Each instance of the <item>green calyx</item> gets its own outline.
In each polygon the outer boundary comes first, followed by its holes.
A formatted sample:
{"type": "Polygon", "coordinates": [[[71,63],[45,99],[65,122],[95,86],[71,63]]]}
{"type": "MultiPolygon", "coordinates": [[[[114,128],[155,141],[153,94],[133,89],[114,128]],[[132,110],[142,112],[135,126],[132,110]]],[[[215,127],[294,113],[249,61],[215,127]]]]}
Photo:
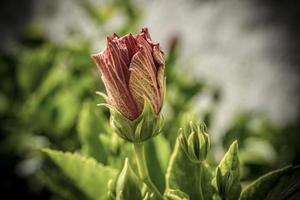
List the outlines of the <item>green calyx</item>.
{"type": "Polygon", "coordinates": [[[206,159],[208,152],[210,148],[210,139],[208,134],[207,133],[207,129],[204,123],[201,124],[197,123],[196,124],[192,121],[189,121],[185,126],[185,127],[180,129],[179,132],[179,140],[181,147],[187,156],[192,162],[196,163],[200,163],[206,159]]]}
{"type": "Polygon", "coordinates": [[[107,104],[102,104],[110,109],[111,115],[110,122],[116,133],[122,138],[127,141],[134,143],[140,143],[145,141],[159,134],[161,130],[163,123],[163,119],[161,115],[155,113],[148,99],[145,98],[145,101],[143,110],[139,117],[134,120],[130,120],[127,118],[114,107],[107,104]]]}

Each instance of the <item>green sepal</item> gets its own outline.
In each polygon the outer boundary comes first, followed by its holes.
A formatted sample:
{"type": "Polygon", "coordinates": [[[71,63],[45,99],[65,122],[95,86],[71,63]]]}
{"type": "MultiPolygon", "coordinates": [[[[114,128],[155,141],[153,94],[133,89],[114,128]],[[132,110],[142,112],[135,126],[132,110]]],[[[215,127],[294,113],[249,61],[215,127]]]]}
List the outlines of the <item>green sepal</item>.
{"type": "Polygon", "coordinates": [[[116,133],[122,138],[127,141],[134,143],[140,143],[145,141],[157,135],[161,132],[163,121],[162,115],[155,113],[150,102],[145,97],[145,101],[143,111],[138,118],[134,120],[130,120],[127,118],[115,108],[113,106],[106,104],[100,104],[105,106],[110,109],[111,115],[110,122],[116,133]]]}
{"type": "Polygon", "coordinates": [[[132,170],[129,164],[128,158],[126,158],[124,164],[124,166],[117,180],[116,187],[116,200],[127,200],[138,199],[142,199],[142,196],[140,188],[141,185],[137,177],[133,171],[132,170]]]}
{"type": "Polygon", "coordinates": [[[217,168],[216,172],[216,176],[213,181],[213,185],[214,185],[219,195],[222,199],[235,200],[239,198],[241,192],[240,175],[239,165],[238,152],[238,145],[237,141],[234,141],[231,145],[228,151],[223,158],[217,168]]]}

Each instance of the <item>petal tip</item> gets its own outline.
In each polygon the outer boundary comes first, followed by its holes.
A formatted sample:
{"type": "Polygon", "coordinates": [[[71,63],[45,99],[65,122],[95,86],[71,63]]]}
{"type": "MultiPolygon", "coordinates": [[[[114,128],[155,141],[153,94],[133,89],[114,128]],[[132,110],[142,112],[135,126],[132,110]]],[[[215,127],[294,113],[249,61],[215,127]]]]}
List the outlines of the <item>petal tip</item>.
{"type": "Polygon", "coordinates": [[[92,60],[96,62],[99,58],[99,54],[101,53],[95,53],[91,55],[90,56],[90,57],[92,60]]]}
{"type": "Polygon", "coordinates": [[[147,33],[149,33],[149,29],[146,27],[142,27],[142,28],[141,32],[149,34],[147,33]]]}
{"type": "Polygon", "coordinates": [[[111,41],[115,40],[119,38],[117,34],[115,33],[111,34],[113,35],[107,36],[107,41],[111,41]]]}

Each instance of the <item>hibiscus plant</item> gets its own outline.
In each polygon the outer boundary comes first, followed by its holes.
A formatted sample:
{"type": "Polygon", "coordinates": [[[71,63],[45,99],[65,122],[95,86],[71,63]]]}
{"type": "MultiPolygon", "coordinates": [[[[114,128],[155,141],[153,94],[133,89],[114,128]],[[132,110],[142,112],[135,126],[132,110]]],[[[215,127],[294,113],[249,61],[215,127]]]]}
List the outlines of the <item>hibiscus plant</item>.
{"type": "Polygon", "coordinates": [[[46,148],[42,150],[83,193],[85,197],[77,197],[89,199],[146,200],[154,199],[183,200],[230,200],[295,199],[299,198],[299,187],[300,172],[299,167],[289,166],[271,172],[255,180],[251,183],[241,184],[241,166],[238,153],[238,137],[231,145],[219,163],[212,158],[210,132],[204,123],[196,116],[190,113],[174,113],[180,116],[180,122],[174,121],[179,128],[174,132],[166,132],[174,129],[164,129],[164,121],[169,118],[163,108],[165,96],[167,91],[166,80],[164,76],[165,66],[165,56],[159,44],[152,41],[147,28],[143,28],[141,32],[135,35],[129,34],[119,38],[116,34],[107,37],[107,45],[104,50],[91,56],[98,68],[107,93],[96,92],[104,98],[105,103],[100,103],[98,107],[90,102],[85,102],[79,117],[78,131],[80,140],[83,144],[81,152],[64,152],[46,148]],[[110,110],[110,120],[106,121],[104,111],[110,110]],[[176,139],[171,141],[169,135],[171,135],[176,139]]]}

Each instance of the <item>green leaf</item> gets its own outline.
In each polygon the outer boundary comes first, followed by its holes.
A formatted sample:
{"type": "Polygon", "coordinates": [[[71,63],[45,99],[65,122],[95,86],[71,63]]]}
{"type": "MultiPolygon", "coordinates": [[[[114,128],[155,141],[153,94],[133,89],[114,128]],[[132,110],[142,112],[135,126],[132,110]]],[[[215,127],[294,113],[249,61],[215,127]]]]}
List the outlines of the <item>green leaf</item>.
{"type": "Polygon", "coordinates": [[[236,200],[239,198],[241,190],[240,177],[239,163],[238,154],[238,145],[237,141],[236,141],[231,144],[231,145],[228,151],[223,158],[217,168],[216,176],[213,182],[220,196],[225,199],[230,200],[236,200]]]}
{"type": "Polygon", "coordinates": [[[192,163],[181,148],[177,139],[174,150],[171,156],[169,166],[167,170],[166,177],[166,184],[167,190],[179,190],[187,194],[191,199],[208,200],[212,199],[212,190],[211,179],[212,177],[210,169],[204,161],[200,164],[192,163]],[[200,186],[202,189],[202,196],[201,193],[200,186]],[[202,171],[200,174],[200,170],[202,171]]]}
{"type": "Polygon", "coordinates": [[[158,153],[157,154],[160,165],[164,173],[164,175],[166,171],[168,166],[168,162],[170,158],[171,154],[171,148],[169,142],[162,133],[152,140],[154,144],[155,148],[158,153]]]}
{"type": "Polygon", "coordinates": [[[70,80],[70,75],[66,69],[59,65],[55,65],[49,71],[37,88],[33,94],[29,96],[25,102],[23,107],[25,112],[22,112],[24,120],[30,122],[34,119],[40,123],[34,123],[34,126],[39,127],[43,129],[46,127],[47,130],[51,132],[51,137],[61,137],[65,136],[68,132],[75,124],[75,120],[78,114],[78,112],[75,108],[79,107],[80,105],[78,94],[66,87],[62,87],[70,80]]]}
{"type": "Polygon", "coordinates": [[[90,199],[96,200],[105,200],[108,193],[108,182],[115,179],[117,175],[117,171],[112,168],[103,166],[103,165],[98,163],[93,159],[84,157],[76,153],[66,153],[59,151],[48,149],[41,150],[48,155],[54,162],[56,164],[60,167],[67,177],[74,181],[78,188],[82,190],[90,199]]]}
{"type": "Polygon", "coordinates": [[[128,159],[127,157],[125,160],[124,166],[118,178],[116,186],[116,199],[119,200],[123,200],[142,199],[142,197],[140,189],[141,184],[138,179],[136,175],[132,170],[129,164],[128,159]]]}
{"type": "Polygon", "coordinates": [[[212,199],[213,195],[213,187],[211,183],[213,178],[213,175],[211,167],[204,161],[203,160],[201,167],[202,167],[201,182],[202,189],[204,200],[208,200],[212,199]]]}
{"type": "Polygon", "coordinates": [[[57,131],[60,136],[64,135],[75,125],[76,121],[76,117],[78,116],[78,112],[76,109],[72,109],[72,107],[75,108],[80,107],[81,101],[80,103],[79,98],[75,92],[67,89],[63,89],[58,91],[53,95],[53,97],[47,100],[47,101],[51,115],[52,113],[51,119],[53,124],[51,124],[54,131],[57,131]]]}
{"type": "Polygon", "coordinates": [[[97,138],[99,138],[99,134],[107,131],[108,130],[107,126],[107,122],[102,114],[101,110],[94,105],[91,101],[85,101],[81,110],[79,117],[79,122],[77,127],[79,135],[79,138],[81,142],[82,146],[82,151],[85,155],[93,157],[98,161],[104,164],[108,163],[107,162],[107,155],[106,151],[103,146],[102,142],[97,138]]]}
{"type": "Polygon", "coordinates": [[[168,161],[170,156],[170,147],[167,140],[166,140],[162,134],[161,134],[151,140],[147,141],[145,144],[145,152],[147,156],[146,158],[150,176],[154,183],[156,185],[160,192],[163,192],[165,188],[165,181],[164,176],[166,172],[167,164],[168,161]]]}
{"type": "Polygon", "coordinates": [[[274,199],[279,200],[295,200],[300,199],[300,166],[296,167],[289,166],[287,167],[270,172],[263,176],[259,178],[244,189],[241,195],[240,200],[251,200],[253,199],[270,200],[274,199]]]}
{"type": "Polygon", "coordinates": [[[18,63],[17,78],[19,85],[20,89],[21,89],[27,94],[28,94],[36,89],[40,85],[53,62],[55,55],[55,50],[54,46],[49,44],[45,44],[36,49],[32,48],[33,49],[28,49],[28,48],[20,52],[18,56],[18,63]]]}
{"type": "Polygon", "coordinates": [[[136,157],[134,153],[132,144],[127,142],[121,138],[116,134],[113,131],[112,133],[106,134],[100,134],[99,137],[100,142],[102,143],[107,154],[107,165],[108,165],[120,170],[122,169],[124,163],[123,162],[127,156],[129,160],[134,161],[136,157]]]}
{"type": "Polygon", "coordinates": [[[73,181],[67,177],[61,175],[61,171],[59,167],[55,166],[54,165],[53,167],[54,163],[47,163],[46,165],[48,166],[44,167],[43,166],[43,170],[37,174],[38,179],[45,185],[47,186],[47,187],[51,192],[65,200],[72,200],[76,199],[85,200],[89,200],[89,198],[77,187],[75,185],[73,181]]]}

